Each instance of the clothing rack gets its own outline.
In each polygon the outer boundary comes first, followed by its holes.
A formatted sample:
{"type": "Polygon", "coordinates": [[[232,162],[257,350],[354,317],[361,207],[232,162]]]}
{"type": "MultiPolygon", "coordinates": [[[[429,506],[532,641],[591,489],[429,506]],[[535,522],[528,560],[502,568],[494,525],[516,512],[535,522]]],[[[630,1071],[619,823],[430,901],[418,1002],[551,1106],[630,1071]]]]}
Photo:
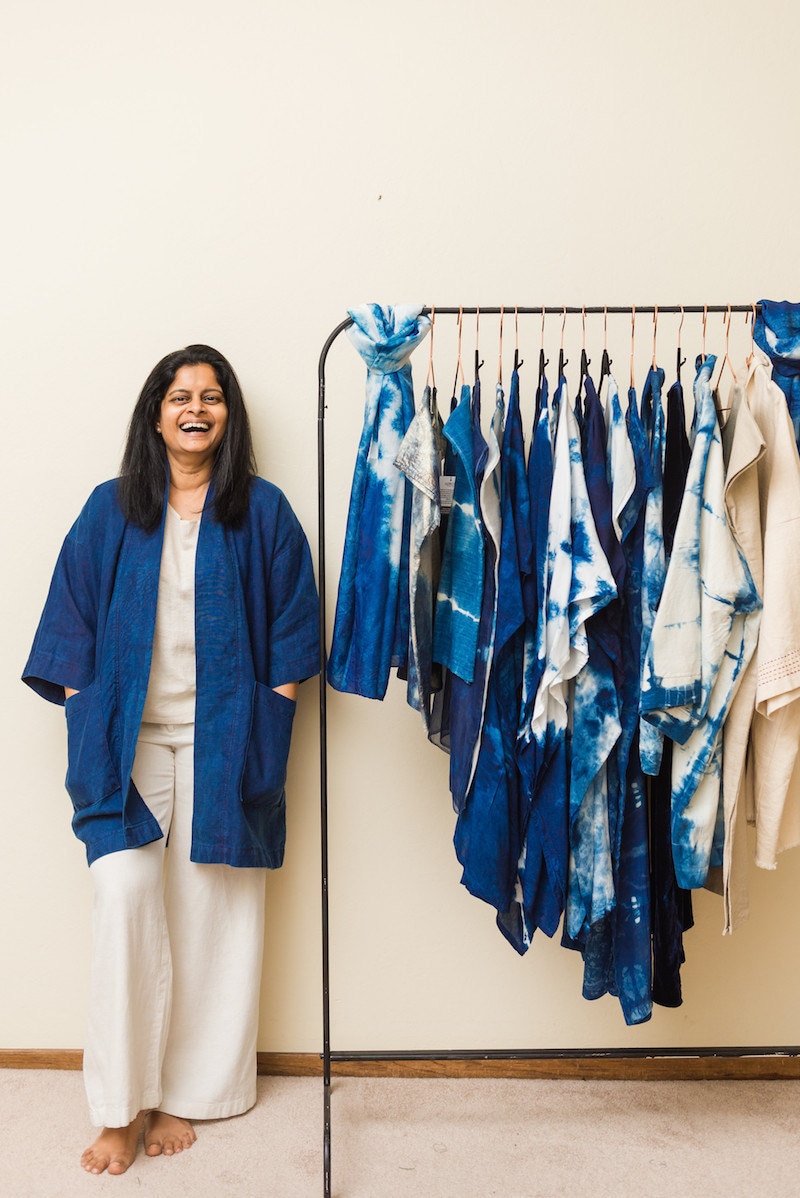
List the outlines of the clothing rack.
{"type": "MultiPolygon", "coordinates": [[[[321,349],[318,368],[318,549],[320,660],[320,782],[322,981],[324,1117],[323,1140],[323,1168],[324,1198],[331,1198],[331,1063],[353,1062],[449,1060],[457,1061],[578,1059],[583,1058],[606,1059],[619,1058],[688,1057],[800,1056],[800,1046],[655,1048],[508,1050],[361,1052],[331,1051],[330,1000],[329,873],[328,831],[326,591],[325,458],[324,426],[326,405],[326,364],[329,351],[336,340],[353,322],[349,317],[334,327],[321,349]]],[[[747,313],[755,317],[761,305],[751,303],[731,305],[541,306],[470,307],[460,306],[422,308],[423,315],[532,315],[536,316],[603,315],[675,314],[697,315],[747,313]]]]}

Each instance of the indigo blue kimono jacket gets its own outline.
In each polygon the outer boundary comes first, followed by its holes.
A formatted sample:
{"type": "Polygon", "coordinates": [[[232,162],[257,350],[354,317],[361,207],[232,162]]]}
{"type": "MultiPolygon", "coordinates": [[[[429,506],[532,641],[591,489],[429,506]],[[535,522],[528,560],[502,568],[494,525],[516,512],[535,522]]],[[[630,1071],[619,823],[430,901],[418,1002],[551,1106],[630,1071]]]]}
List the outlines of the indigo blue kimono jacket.
{"type": "MultiPolygon", "coordinates": [[[[227,529],[213,519],[211,488],[199,530],[195,570],[196,680],[195,788],[191,859],[196,862],[275,868],[282,864],[285,840],[285,775],[295,703],[271,688],[317,674],[319,667],[317,594],[308,546],[302,530],[284,495],[270,483],[256,478],[251,485],[249,509],[241,528],[227,529]]],[[[41,697],[63,705],[65,685],[79,692],[67,700],[68,766],[66,785],[74,806],[73,829],[86,846],[88,860],[160,839],[162,830],[130,780],[150,672],[166,502],[159,528],[150,534],[126,521],[118,504],[115,480],[96,487],[64,542],[23,678],[41,697]]]]}

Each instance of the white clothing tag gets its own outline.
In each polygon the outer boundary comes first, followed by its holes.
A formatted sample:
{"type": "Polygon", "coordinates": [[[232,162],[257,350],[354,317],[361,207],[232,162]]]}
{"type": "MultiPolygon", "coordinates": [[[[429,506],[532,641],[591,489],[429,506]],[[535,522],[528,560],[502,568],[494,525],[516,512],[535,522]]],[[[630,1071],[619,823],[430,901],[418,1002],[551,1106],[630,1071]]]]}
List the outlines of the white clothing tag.
{"type": "Polygon", "coordinates": [[[441,509],[443,513],[447,513],[452,509],[455,480],[455,476],[441,475],[439,482],[441,509]]]}

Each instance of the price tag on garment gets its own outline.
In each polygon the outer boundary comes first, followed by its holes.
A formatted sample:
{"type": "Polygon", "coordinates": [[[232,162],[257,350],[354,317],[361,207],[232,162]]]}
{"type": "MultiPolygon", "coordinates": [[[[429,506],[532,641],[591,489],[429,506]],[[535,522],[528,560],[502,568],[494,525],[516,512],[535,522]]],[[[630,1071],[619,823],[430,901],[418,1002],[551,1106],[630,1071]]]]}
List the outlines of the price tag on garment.
{"type": "Polygon", "coordinates": [[[453,505],[453,498],[455,482],[455,476],[442,475],[439,480],[440,500],[442,513],[449,513],[453,505]]]}

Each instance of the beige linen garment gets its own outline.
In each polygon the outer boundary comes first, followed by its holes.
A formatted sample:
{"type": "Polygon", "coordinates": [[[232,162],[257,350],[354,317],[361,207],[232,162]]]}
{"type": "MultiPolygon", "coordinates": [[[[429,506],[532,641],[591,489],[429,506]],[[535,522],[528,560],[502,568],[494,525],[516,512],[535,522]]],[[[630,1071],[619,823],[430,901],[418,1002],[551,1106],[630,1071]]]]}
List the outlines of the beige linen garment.
{"type": "Polygon", "coordinates": [[[756,865],[775,869],[777,853],[800,842],[800,657],[800,462],[785,397],[772,381],[768,358],[756,349],[744,387],[734,382],[729,399],[730,412],[722,436],[727,465],[725,501],[728,519],[763,601],[758,645],[724,725],[723,787],[725,822],[725,842],[722,875],[711,878],[712,888],[721,888],[724,901],[724,932],[732,932],[749,916],[745,820],[756,824],[756,865]]]}

